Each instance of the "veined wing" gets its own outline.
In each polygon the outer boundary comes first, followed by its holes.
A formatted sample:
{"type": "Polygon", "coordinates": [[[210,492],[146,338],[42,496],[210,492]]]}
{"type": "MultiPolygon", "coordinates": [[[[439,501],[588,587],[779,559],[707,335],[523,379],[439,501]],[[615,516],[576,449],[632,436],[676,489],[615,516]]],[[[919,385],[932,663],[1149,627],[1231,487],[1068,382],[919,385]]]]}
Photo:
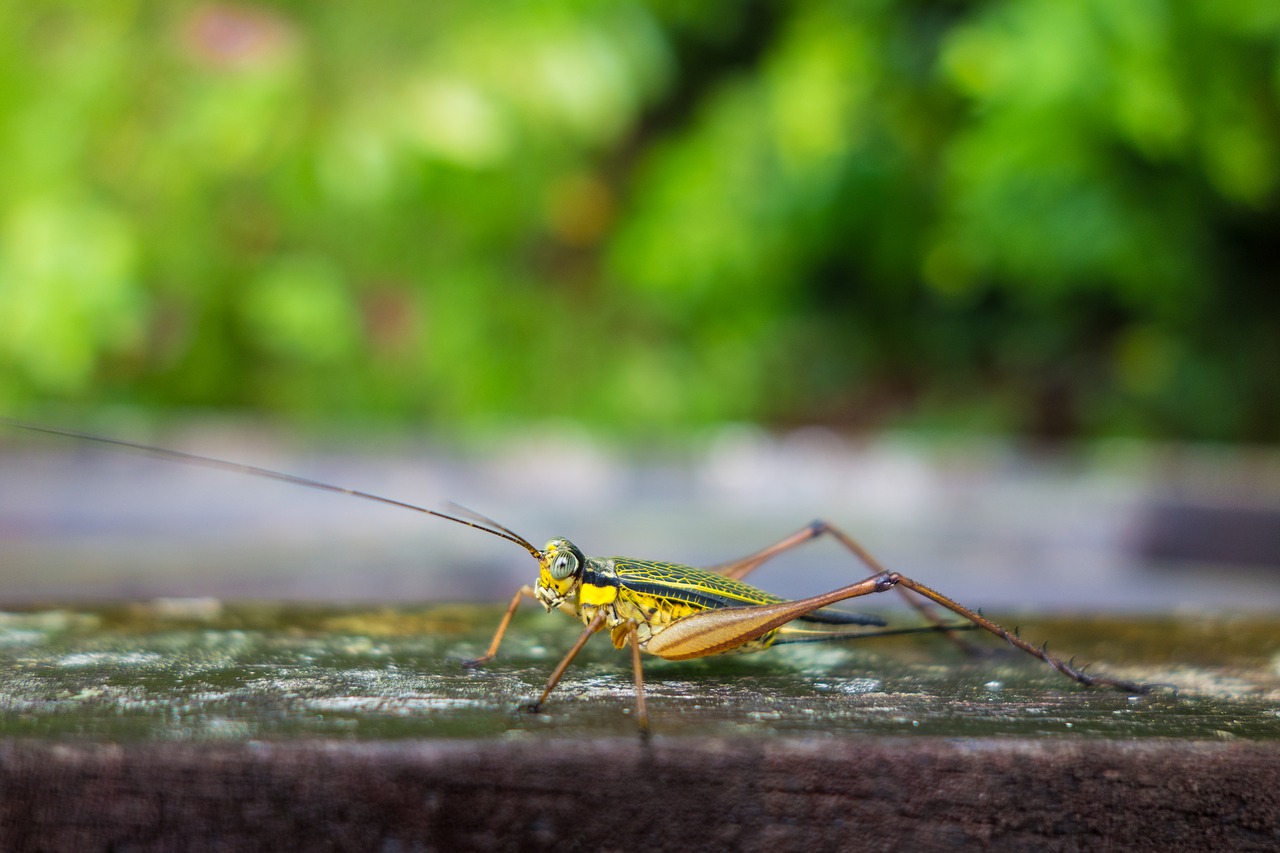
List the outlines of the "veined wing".
{"type": "Polygon", "coordinates": [[[700,609],[710,609],[776,603],[783,599],[740,581],[728,578],[711,571],[672,563],[628,558],[613,558],[612,562],[621,586],[642,594],[682,602],[700,609]]]}
{"type": "MultiPolygon", "coordinates": [[[[785,600],[743,582],[726,577],[714,571],[659,561],[615,557],[612,561],[620,585],[639,594],[686,604],[698,610],[739,607],[775,603],[785,600]]],[[[873,616],[823,608],[801,617],[799,621],[829,624],[884,625],[884,620],[873,616]]]]}

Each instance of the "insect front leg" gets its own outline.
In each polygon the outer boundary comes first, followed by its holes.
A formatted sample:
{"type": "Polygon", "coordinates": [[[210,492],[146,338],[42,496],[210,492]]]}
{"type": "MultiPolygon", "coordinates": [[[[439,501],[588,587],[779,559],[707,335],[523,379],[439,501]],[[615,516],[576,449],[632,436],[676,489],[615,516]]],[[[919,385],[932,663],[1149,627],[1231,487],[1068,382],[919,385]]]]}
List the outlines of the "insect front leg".
{"type": "MultiPolygon", "coordinates": [[[[528,585],[524,585],[515,595],[509,605],[485,654],[479,657],[463,661],[461,665],[468,668],[474,668],[486,663],[495,657],[501,641],[522,599],[527,597],[536,600],[534,589],[528,585]]],[[[577,613],[573,606],[567,602],[560,605],[559,609],[576,618],[577,613]]]]}
{"type": "MultiPolygon", "coordinates": [[[[855,556],[874,575],[889,571],[854,538],[826,521],[819,519],[777,542],[743,558],[715,566],[710,569],[730,578],[740,580],[767,561],[791,549],[804,544],[824,535],[830,535],[855,556]]],[[[899,586],[898,590],[906,602],[937,629],[942,631],[951,642],[967,654],[976,654],[977,650],[946,627],[943,621],[924,600],[911,592],[906,586],[899,586]]]]}
{"type": "Polygon", "coordinates": [[[513,597],[505,613],[485,654],[479,657],[462,662],[463,667],[473,668],[484,664],[493,659],[496,655],[498,648],[516,610],[524,597],[535,598],[534,590],[530,585],[524,585],[513,597]]]}

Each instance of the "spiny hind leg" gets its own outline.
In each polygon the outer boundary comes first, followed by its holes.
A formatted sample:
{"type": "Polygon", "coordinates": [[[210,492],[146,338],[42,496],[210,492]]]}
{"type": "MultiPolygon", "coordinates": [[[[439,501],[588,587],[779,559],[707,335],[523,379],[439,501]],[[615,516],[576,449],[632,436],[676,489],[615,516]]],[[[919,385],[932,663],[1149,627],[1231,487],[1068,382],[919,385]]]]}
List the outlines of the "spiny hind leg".
{"type": "Polygon", "coordinates": [[[749,607],[707,610],[677,620],[649,639],[646,650],[663,658],[676,660],[694,658],[734,649],[791,621],[819,609],[843,601],[896,588],[904,588],[956,614],[969,622],[1048,664],[1062,674],[1086,686],[1110,686],[1136,693],[1149,693],[1150,687],[1105,676],[1087,674],[1070,663],[1048,653],[1045,648],[1035,646],[978,613],[927,586],[895,572],[886,571],[862,581],[829,592],[803,599],[749,607]]]}
{"type": "Polygon", "coordinates": [[[942,607],[966,619],[978,627],[991,633],[1012,645],[1048,664],[1062,674],[1086,686],[1108,686],[1134,693],[1149,693],[1153,687],[1102,675],[1090,675],[1072,664],[1048,653],[1046,646],[1036,646],[988,619],[978,612],[971,610],[939,592],[908,577],[895,573],[888,573],[899,587],[908,589],[942,607]]]}
{"type": "MultiPolygon", "coordinates": [[[[825,535],[830,535],[855,556],[873,575],[888,572],[886,568],[854,538],[828,522],[819,519],[777,542],[743,558],[708,568],[727,577],[740,580],[767,561],[787,551],[825,535]]],[[[899,591],[905,601],[925,619],[936,628],[943,631],[951,642],[968,654],[976,654],[977,650],[970,644],[946,628],[942,619],[927,602],[926,598],[915,594],[907,588],[900,586],[899,591]]]]}
{"type": "Polygon", "coordinates": [[[820,527],[825,523],[816,521],[798,531],[758,551],[735,560],[706,567],[709,571],[713,571],[732,579],[741,580],[765,562],[793,548],[812,540],[821,534],[820,527]]]}

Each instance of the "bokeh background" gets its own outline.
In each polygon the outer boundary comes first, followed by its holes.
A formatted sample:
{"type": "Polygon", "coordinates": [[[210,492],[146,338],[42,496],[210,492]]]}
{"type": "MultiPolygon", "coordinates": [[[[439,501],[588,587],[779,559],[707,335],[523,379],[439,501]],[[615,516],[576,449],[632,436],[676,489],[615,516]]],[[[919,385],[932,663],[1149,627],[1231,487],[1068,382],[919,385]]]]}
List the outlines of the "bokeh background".
{"type": "MultiPolygon", "coordinates": [[[[181,413],[186,422],[231,415],[296,436],[341,426],[382,437],[394,471],[423,463],[407,434],[455,443],[431,463],[434,477],[399,497],[474,499],[485,510],[571,518],[610,506],[650,507],[653,524],[618,523],[619,549],[655,551],[656,528],[678,539],[693,505],[740,518],[717,542],[744,552],[818,514],[878,522],[884,547],[949,528],[928,557],[897,556],[924,570],[988,532],[1018,535],[1021,509],[1057,552],[1100,540],[1116,553],[1187,559],[1156,533],[1192,529],[1220,510],[1253,567],[1275,562],[1280,425],[1280,5],[1271,0],[1084,0],[516,3],[2,3],[0,8],[0,409],[69,426],[146,425],[181,413]],[[615,448],[669,449],[629,466],[615,448]],[[502,475],[456,474],[466,462],[496,466],[502,475]],[[1034,459],[1057,447],[1049,470],[1034,459]]],[[[25,444],[5,488],[10,546],[48,554],[31,530],[62,543],[120,521],[49,521],[86,493],[87,464],[36,463],[25,444]]],[[[1256,575],[1230,605],[1275,588],[1274,575],[1256,575]]],[[[297,461],[275,445],[256,462],[278,468],[297,461]]],[[[968,547],[976,565],[1002,550],[968,547]]],[[[669,557],[710,557],[694,545],[669,557]]]]}
{"type": "Polygon", "coordinates": [[[0,400],[254,409],[316,419],[355,414],[451,430],[497,419],[568,418],[623,432],[668,431],[725,419],[861,427],[938,424],[1062,437],[1108,435],[1259,441],[1280,439],[1280,237],[1280,8],[1267,0],[1022,2],[576,3],[197,4],[108,2],[4,4],[0,56],[0,400]]]}

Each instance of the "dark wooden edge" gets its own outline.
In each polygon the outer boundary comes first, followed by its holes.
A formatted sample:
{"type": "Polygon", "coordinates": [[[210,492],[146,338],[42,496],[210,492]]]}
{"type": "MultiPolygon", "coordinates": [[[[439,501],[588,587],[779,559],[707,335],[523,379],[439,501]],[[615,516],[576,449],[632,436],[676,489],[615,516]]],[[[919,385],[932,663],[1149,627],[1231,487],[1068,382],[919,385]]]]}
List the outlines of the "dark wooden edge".
{"type": "Polygon", "coordinates": [[[461,742],[284,742],[92,744],[0,741],[0,850],[529,850],[622,849],[827,850],[978,849],[1271,850],[1280,848],[1280,743],[1097,740],[785,739],[728,741],[657,739],[647,748],[635,741],[461,742]]]}

